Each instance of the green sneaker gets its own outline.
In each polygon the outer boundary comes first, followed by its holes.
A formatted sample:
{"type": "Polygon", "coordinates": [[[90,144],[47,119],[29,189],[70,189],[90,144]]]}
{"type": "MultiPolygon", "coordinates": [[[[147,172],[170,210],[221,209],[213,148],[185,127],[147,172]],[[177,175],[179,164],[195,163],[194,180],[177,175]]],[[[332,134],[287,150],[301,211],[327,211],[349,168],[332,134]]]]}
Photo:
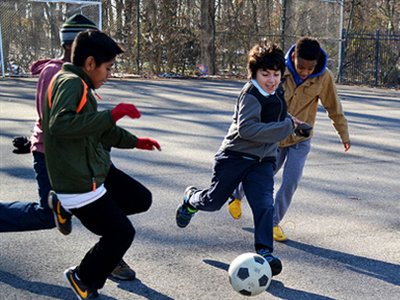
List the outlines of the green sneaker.
{"type": "Polygon", "coordinates": [[[183,204],[179,206],[178,207],[176,214],[176,222],[178,227],[183,228],[187,226],[190,222],[190,221],[193,216],[198,210],[199,209],[194,208],[189,204],[189,200],[190,198],[198,189],[192,186],[190,186],[185,189],[183,200],[183,204]]]}
{"type": "Polygon", "coordinates": [[[282,265],[281,260],[277,257],[272,255],[272,254],[268,249],[264,248],[260,249],[259,249],[256,251],[257,253],[265,258],[269,264],[271,268],[272,274],[272,276],[275,276],[281,273],[282,269],[282,265]]]}

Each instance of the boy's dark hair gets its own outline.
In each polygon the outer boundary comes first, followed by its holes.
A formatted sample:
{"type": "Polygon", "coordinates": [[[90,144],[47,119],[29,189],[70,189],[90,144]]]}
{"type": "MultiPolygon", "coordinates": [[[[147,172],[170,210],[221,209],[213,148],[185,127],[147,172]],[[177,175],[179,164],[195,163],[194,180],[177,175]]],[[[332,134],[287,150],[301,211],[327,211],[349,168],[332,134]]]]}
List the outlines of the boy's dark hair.
{"type": "Polygon", "coordinates": [[[102,63],[107,62],[115,58],[119,54],[123,53],[123,51],[113,39],[106,34],[100,31],[96,30],[87,30],[79,33],[76,37],[72,45],[72,63],[77,66],[82,67],[89,56],[93,56],[96,64],[96,66],[100,66],[102,63]]]}
{"type": "Polygon", "coordinates": [[[297,42],[295,48],[295,56],[306,60],[315,61],[313,60],[318,61],[319,58],[321,53],[321,48],[319,43],[316,39],[308,37],[301,37],[297,42]]]}
{"type": "Polygon", "coordinates": [[[256,78],[256,74],[259,69],[268,70],[266,69],[280,71],[281,71],[282,76],[285,70],[285,60],[283,51],[274,43],[256,44],[249,52],[248,57],[248,63],[247,67],[248,71],[248,78],[252,79],[256,78]]]}

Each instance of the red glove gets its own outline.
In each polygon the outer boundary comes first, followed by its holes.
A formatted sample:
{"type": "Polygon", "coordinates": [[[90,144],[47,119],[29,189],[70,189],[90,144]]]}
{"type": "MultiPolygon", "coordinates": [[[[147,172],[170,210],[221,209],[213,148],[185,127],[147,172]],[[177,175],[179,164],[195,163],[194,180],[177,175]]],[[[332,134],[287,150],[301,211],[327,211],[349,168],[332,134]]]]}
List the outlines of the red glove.
{"type": "Polygon", "coordinates": [[[140,137],[139,139],[138,137],[136,148],[146,150],[154,150],[156,147],[160,152],[161,150],[161,148],[159,144],[156,140],[146,137],[140,137]]]}
{"type": "Polygon", "coordinates": [[[139,118],[140,118],[141,115],[137,108],[132,104],[120,103],[113,109],[112,110],[112,117],[115,122],[116,122],[120,119],[125,116],[128,116],[134,119],[139,118]]]}

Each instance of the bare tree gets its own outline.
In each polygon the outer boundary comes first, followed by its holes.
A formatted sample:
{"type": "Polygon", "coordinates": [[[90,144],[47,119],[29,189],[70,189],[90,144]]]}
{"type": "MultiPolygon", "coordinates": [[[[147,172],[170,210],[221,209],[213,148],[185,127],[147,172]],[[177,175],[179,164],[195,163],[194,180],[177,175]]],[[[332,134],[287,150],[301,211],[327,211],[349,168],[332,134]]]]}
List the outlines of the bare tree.
{"type": "Polygon", "coordinates": [[[155,75],[161,73],[162,63],[162,59],[161,36],[158,24],[158,14],[159,8],[158,4],[156,0],[147,0],[143,2],[142,25],[142,38],[143,36],[142,54],[143,60],[148,61],[148,66],[155,75]]]}
{"type": "Polygon", "coordinates": [[[200,24],[200,45],[201,50],[200,59],[201,64],[205,65],[209,74],[214,75],[216,74],[215,61],[215,0],[202,0],[200,9],[201,13],[200,24]]]}

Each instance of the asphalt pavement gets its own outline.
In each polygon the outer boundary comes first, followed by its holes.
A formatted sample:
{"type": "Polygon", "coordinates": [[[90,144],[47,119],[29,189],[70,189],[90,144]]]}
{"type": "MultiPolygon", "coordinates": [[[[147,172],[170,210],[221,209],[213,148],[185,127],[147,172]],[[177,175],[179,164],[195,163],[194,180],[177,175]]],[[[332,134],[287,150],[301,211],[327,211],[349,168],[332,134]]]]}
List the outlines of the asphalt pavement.
{"type": "MultiPolygon", "coordinates": [[[[136,238],[124,258],[137,273],[137,280],[130,282],[107,281],[99,299],[151,299],[158,300],[181,299],[246,299],[231,288],[227,272],[230,262],[241,253],[253,251],[253,222],[248,204],[244,202],[242,219],[232,220],[225,205],[219,212],[197,214],[186,229],[178,228],[175,223],[175,212],[186,186],[193,185],[205,189],[210,183],[213,158],[229,126],[234,103],[244,82],[209,80],[127,80],[113,79],[98,91],[103,96],[99,109],[110,109],[120,102],[134,103],[142,113],[142,118],[135,120],[124,118],[118,124],[136,135],[155,138],[161,145],[163,151],[113,150],[112,159],[117,166],[147,186],[153,192],[153,204],[149,212],[129,217],[136,229],[136,238]]],[[[286,243],[275,243],[275,252],[282,260],[283,272],[274,278],[268,290],[253,299],[400,299],[400,92],[395,90],[349,86],[339,86],[339,94],[349,122],[352,148],[346,153],[324,110],[319,108],[312,148],[303,177],[293,203],[282,224],[289,238],[286,243]]],[[[73,219],[73,232],[68,236],[61,235],[56,229],[30,232],[0,233],[0,300],[57,299],[75,299],[75,295],[64,280],[63,271],[71,266],[76,265],[97,240],[96,236],[83,227],[77,219],[73,219]]],[[[30,136],[35,118],[34,96],[36,79],[10,79],[0,80],[0,201],[38,201],[37,188],[30,154],[13,154],[11,141],[14,136],[30,136]]],[[[278,187],[282,173],[278,173],[275,180],[278,187]]]]}

